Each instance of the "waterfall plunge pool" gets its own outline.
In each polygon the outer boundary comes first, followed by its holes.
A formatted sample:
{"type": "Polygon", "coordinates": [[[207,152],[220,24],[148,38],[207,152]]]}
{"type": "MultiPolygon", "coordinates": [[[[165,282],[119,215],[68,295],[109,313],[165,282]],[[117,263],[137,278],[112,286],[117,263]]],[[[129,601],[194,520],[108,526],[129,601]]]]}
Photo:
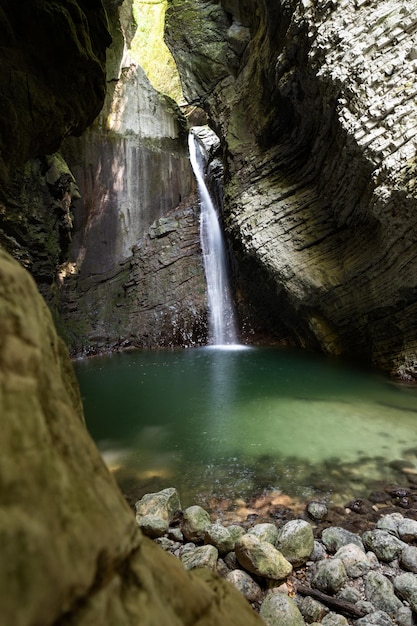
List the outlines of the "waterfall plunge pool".
{"type": "Polygon", "coordinates": [[[170,486],[178,487],[183,507],[197,503],[218,514],[246,505],[251,497],[267,493],[277,494],[276,502],[299,504],[318,498],[332,504],[343,504],[353,498],[364,497],[390,483],[407,485],[406,473],[417,474],[417,389],[392,383],[380,375],[348,367],[338,361],[288,348],[221,349],[213,347],[168,351],[128,352],[76,362],[75,367],[81,390],[88,429],[127,497],[132,500],[170,486]]]}

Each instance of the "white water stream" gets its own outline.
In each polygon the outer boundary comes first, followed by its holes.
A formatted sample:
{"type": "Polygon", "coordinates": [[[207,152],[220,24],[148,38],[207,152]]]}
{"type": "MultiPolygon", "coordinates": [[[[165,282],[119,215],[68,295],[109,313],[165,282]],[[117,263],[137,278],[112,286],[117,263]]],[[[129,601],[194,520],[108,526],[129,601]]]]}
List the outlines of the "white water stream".
{"type": "Polygon", "coordinates": [[[223,237],[217,213],[205,182],[203,166],[204,160],[198,140],[191,130],[189,137],[189,147],[191,164],[197,181],[200,199],[201,212],[200,217],[200,235],[207,286],[207,290],[209,314],[209,343],[213,345],[234,345],[238,343],[234,310],[228,277],[226,255],[223,237]]]}

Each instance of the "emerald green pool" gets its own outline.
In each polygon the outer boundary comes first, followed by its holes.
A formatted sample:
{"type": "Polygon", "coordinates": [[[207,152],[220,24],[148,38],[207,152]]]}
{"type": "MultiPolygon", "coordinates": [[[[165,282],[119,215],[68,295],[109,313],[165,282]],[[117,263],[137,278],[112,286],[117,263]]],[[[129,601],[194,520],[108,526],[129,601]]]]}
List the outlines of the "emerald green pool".
{"type": "Polygon", "coordinates": [[[393,461],[406,460],[408,473],[417,473],[417,390],[395,384],[378,374],[346,366],[338,361],[287,348],[221,349],[214,347],[172,351],[131,352],[76,362],[75,367],[82,393],[87,424],[91,434],[125,492],[135,497],[170,486],[178,487],[183,505],[202,503],[207,506],[222,499],[232,501],[271,491],[286,494],[299,502],[317,497],[340,504],[354,497],[364,496],[388,483],[407,484],[407,475],[390,465],[393,461]]]}

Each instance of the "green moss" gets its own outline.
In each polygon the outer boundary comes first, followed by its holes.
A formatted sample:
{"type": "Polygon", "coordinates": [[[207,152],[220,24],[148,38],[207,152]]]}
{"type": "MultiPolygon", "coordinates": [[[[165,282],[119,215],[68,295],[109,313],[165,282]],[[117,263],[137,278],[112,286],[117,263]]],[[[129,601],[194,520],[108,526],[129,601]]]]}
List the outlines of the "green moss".
{"type": "Polygon", "coordinates": [[[159,91],[168,95],[178,102],[183,100],[183,96],[179,76],[175,62],[168,48],[164,42],[164,23],[167,0],[134,0],[133,13],[138,26],[135,37],[132,42],[130,52],[135,61],[143,68],[153,86],[159,91]]]}

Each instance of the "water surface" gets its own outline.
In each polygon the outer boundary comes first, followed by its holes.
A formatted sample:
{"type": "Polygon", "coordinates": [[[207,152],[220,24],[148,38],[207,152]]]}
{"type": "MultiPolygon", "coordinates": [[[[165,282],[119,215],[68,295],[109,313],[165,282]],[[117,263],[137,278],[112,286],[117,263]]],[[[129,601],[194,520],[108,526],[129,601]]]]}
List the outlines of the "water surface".
{"type": "Polygon", "coordinates": [[[222,349],[213,347],[186,350],[124,353],[77,362],[75,366],[82,393],[87,424],[106,461],[115,473],[123,489],[134,497],[170,486],[179,488],[183,506],[198,502],[209,507],[220,500],[249,500],[250,496],[270,491],[286,494],[298,502],[316,497],[339,504],[355,497],[364,496],[390,482],[407,485],[407,474],[399,470],[395,461],[407,461],[406,472],[417,473],[416,455],[417,393],[416,389],[394,384],[380,375],[348,367],[337,361],[295,350],[270,348],[222,349]]]}

